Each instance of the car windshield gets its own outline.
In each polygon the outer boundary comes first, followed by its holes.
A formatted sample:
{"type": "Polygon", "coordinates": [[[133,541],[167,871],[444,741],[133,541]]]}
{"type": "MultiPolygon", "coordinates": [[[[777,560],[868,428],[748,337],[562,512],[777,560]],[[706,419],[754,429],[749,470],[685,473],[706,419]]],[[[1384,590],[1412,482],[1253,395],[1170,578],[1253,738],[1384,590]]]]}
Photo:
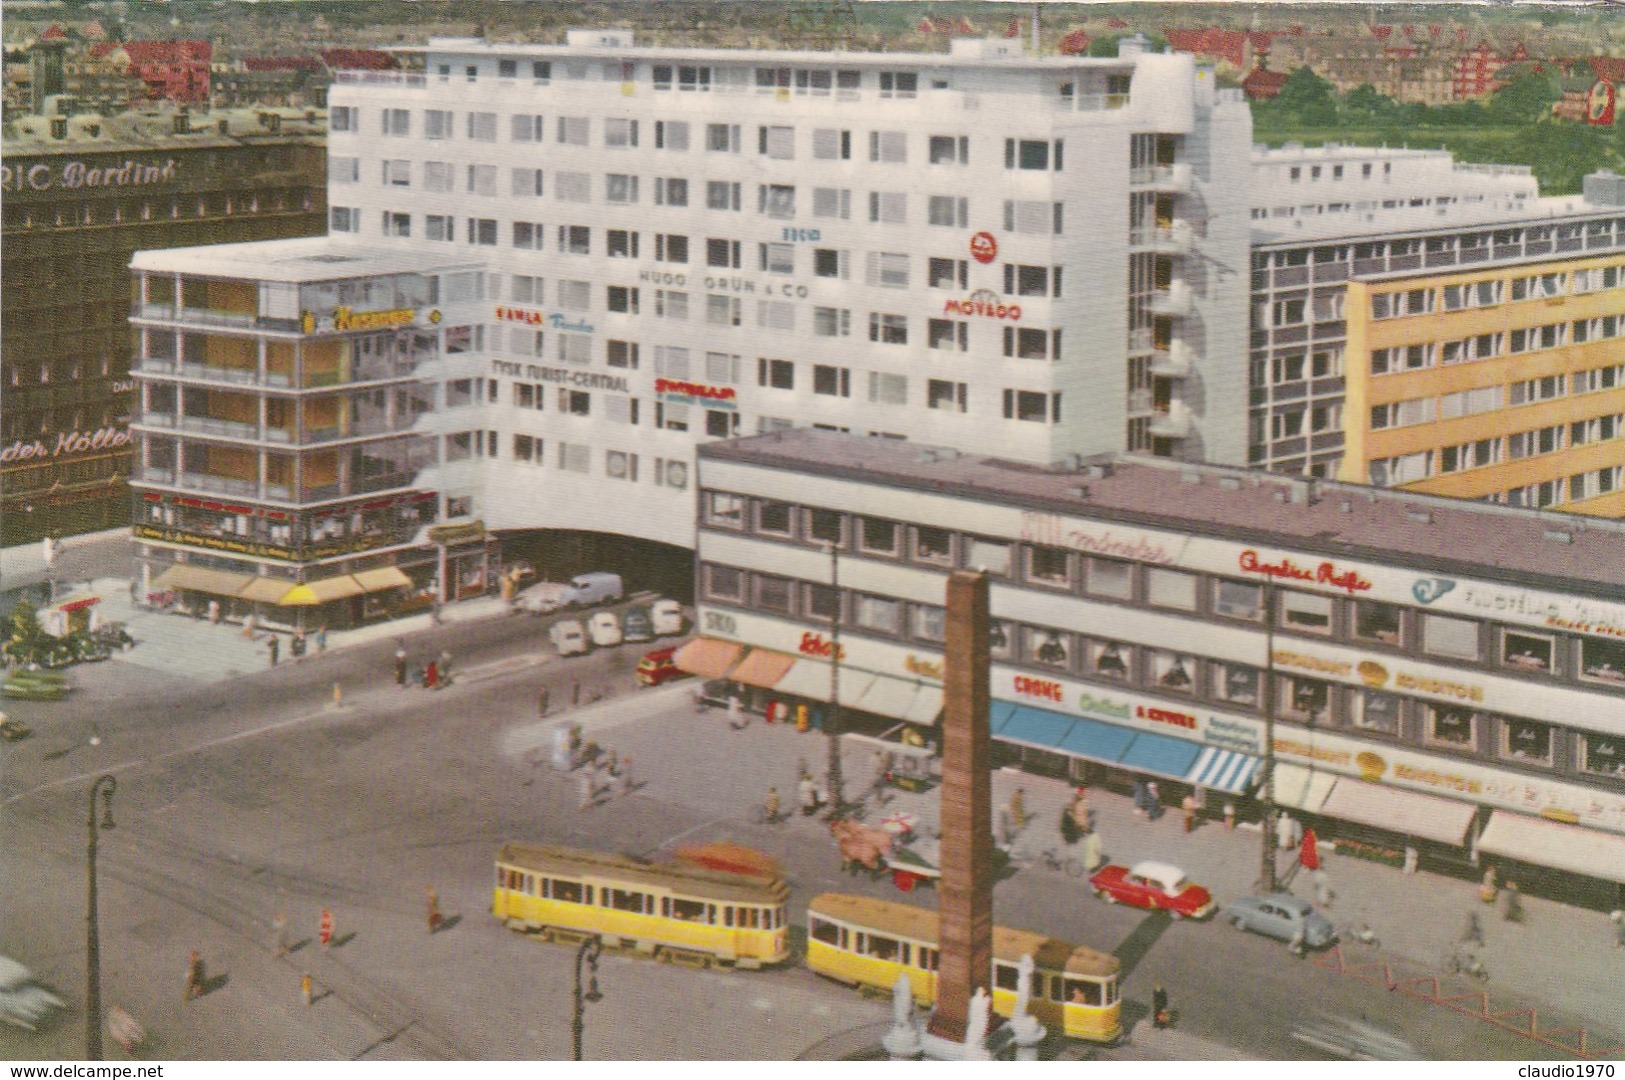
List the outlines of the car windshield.
{"type": "Polygon", "coordinates": [[[1169,895],[1176,895],[1185,891],[1189,886],[1188,878],[1180,877],[1170,882],[1161,883],[1162,890],[1169,895]]]}

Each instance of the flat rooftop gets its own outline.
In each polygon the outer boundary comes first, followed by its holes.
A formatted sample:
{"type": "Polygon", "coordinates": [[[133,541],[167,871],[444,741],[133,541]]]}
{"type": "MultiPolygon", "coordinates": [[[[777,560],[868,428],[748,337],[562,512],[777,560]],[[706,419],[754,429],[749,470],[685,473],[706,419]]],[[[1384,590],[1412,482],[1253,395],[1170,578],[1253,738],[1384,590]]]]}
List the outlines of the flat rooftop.
{"type": "Polygon", "coordinates": [[[440,273],[484,267],[482,259],[454,259],[442,254],[425,252],[419,247],[374,245],[338,239],[330,235],[173,248],[136,252],[130,264],[132,270],[157,271],[227,279],[300,283],[416,273],[440,273]]]}
{"type": "Polygon", "coordinates": [[[1090,459],[1083,468],[1046,468],[910,443],[809,429],[793,430],[698,446],[699,460],[728,461],[1154,528],[1184,531],[1466,577],[1478,577],[1578,593],[1600,600],[1625,600],[1625,522],[1498,506],[1327,481],[1308,481],[1248,470],[1122,455],[1090,459]]]}
{"type": "Polygon", "coordinates": [[[1588,202],[1580,194],[1516,200],[1487,196],[1481,201],[1415,207],[1373,208],[1259,219],[1250,223],[1254,247],[1290,246],[1310,242],[1357,242],[1379,237],[1418,236],[1471,229],[1523,225],[1545,220],[1554,222],[1625,215],[1625,207],[1588,202]]]}

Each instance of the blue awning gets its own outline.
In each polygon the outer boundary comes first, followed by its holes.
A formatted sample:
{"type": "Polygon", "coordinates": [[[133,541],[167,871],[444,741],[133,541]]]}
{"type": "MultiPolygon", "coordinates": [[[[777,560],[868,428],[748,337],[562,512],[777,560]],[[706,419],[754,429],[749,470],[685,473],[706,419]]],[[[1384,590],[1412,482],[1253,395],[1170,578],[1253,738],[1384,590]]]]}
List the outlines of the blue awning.
{"type": "Polygon", "coordinates": [[[990,706],[990,733],[996,736],[1000,734],[1004,726],[1016,711],[1018,707],[1012,703],[1004,701],[994,700],[990,706]]]}
{"type": "Polygon", "coordinates": [[[1206,747],[1202,751],[1185,780],[1193,785],[1230,793],[1242,793],[1252,786],[1261,763],[1259,758],[1236,751],[1225,750],[1214,747],[1206,747]]]}
{"type": "Polygon", "coordinates": [[[1135,738],[1135,731],[1088,719],[1075,719],[1072,727],[1060,744],[1060,748],[1069,753],[1107,763],[1113,763],[1119,760],[1135,738]]]}
{"type": "Polygon", "coordinates": [[[1074,722],[1072,718],[1051,712],[1018,705],[1013,715],[1006,722],[1000,732],[1000,738],[1048,748],[1058,748],[1074,722]]]}
{"type": "Polygon", "coordinates": [[[1134,740],[1118,763],[1120,767],[1131,768],[1173,779],[1184,778],[1203,749],[1201,744],[1145,732],[1136,733],[1134,740]]]}

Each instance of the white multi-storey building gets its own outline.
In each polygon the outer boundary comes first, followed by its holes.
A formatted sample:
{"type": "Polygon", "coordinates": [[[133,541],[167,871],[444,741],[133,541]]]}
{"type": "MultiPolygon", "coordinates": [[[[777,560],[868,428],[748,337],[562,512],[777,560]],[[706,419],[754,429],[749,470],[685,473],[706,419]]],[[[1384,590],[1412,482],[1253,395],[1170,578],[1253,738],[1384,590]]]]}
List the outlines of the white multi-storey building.
{"type": "Polygon", "coordinates": [[[483,422],[495,441],[469,493],[488,527],[597,531],[693,546],[693,449],[699,440],[813,425],[981,451],[1035,464],[1121,449],[1240,464],[1246,457],[1246,307],[1251,118],[1239,92],[1221,91],[1190,56],[1127,51],[1116,59],[1025,56],[1018,41],[956,41],[950,54],[829,53],[636,47],[628,31],[571,31],[561,46],[434,38],[422,52],[422,73],[342,73],[330,93],[330,243],[479,255],[490,306],[481,338],[455,377],[486,379],[483,422]]]}

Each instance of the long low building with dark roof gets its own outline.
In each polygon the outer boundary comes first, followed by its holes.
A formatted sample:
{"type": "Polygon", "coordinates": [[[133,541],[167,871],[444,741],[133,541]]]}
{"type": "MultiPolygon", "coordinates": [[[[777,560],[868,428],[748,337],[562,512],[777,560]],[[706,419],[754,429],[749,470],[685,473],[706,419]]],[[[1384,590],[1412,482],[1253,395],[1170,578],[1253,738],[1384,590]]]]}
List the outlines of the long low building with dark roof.
{"type": "Polygon", "coordinates": [[[797,430],[700,446],[696,638],[678,660],[752,708],[807,712],[810,722],[923,745],[933,743],[941,708],[946,575],[953,569],[984,569],[992,579],[992,727],[1001,762],[1091,785],[1122,786],[1157,778],[1166,801],[1196,793],[1213,815],[1226,800],[1256,814],[1272,762],[1274,802],[1350,848],[1400,862],[1412,848],[1424,863],[1460,869],[1493,861],[1526,885],[1609,906],[1625,900],[1625,527],[1612,522],[1137,457],[1102,457],[1055,469],[825,431],[797,430]]]}

